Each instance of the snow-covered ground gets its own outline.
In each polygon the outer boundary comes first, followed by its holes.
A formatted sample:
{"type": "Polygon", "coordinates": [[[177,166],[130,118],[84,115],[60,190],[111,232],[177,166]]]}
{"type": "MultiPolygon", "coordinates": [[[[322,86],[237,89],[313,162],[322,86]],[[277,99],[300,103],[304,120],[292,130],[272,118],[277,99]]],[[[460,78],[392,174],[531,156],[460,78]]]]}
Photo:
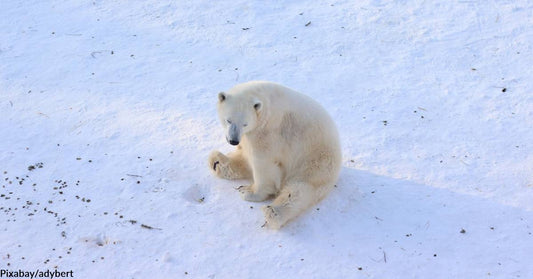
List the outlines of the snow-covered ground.
{"type": "Polygon", "coordinates": [[[0,0],[0,269],[73,271],[74,278],[533,278],[533,11],[532,1],[243,1],[28,1],[0,0]],[[216,116],[216,94],[241,82],[258,79],[276,81],[313,97],[329,111],[340,129],[345,163],[335,190],[319,205],[277,232],[260,227],[264,223],[259,204],[242,201],[234,187],[243,183],[216,179],[208,170],[206,156],[212,149],[230,150],[216,116]]]}

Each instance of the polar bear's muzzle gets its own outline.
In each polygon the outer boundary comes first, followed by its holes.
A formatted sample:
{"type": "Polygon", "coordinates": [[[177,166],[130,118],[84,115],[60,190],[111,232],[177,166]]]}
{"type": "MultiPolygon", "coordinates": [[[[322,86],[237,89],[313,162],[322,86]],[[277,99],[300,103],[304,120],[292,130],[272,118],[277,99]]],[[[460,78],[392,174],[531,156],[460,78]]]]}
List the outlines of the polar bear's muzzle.
{"type": "Polygon", "coordinates": [[[239,129],[238,126],[233,123],[229,126],[228,131],[228,135],[227,133],[226,140],[232,145],[238,145],[240,141],[241,134],[239,129]]]}

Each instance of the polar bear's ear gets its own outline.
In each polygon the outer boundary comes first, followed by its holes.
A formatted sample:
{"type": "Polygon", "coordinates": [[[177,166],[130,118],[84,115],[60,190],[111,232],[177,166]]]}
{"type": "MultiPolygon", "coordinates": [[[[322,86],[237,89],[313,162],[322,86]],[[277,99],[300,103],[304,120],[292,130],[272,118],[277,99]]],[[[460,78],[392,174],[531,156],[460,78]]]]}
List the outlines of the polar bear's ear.
{"type": "Polygon", "coordinates": [[[256,111],[260,111],[262,107],[262,105],[261,101],[256,100],[254,103],[254,108],[256,111]]]}
{"type": "Polygon", "coordinates": [[[220,92],[218,95],[218,98],[219,102],[223,102],[226,98],[226,96],[224,92],[220,92]]]}

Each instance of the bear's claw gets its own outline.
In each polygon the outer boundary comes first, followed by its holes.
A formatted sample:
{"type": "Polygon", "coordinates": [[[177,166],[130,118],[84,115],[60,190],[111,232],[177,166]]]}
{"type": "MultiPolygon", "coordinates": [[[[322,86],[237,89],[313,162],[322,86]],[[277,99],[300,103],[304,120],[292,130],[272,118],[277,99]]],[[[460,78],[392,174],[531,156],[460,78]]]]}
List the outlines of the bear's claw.
{"type": "Polygon", "coordinates": [[[272,229],[279,229],[285,222],[282,217],[281,212],[277,211],[279,210],[274,207],[269,205],[263,207],[263,211],[265,218],[265,222],[264,226],[265,226],[272,229]]]}

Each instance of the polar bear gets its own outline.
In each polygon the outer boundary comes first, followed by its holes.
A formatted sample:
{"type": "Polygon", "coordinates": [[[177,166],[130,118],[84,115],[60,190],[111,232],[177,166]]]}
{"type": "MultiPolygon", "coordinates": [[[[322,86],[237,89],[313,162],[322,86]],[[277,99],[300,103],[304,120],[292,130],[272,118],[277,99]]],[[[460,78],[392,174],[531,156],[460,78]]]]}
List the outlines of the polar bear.
{"type": "Polygon", "coordinates": [[[311,206],[319,202],[333,187],[338,177],[341,166],[341,152],[338,132],[334,123],[323,107],[309,97],[276,83],[261,81],[253,81],[240,84],[227,91],[218,94],[218,114],[225,131],[227,141],[237,149],[226,155],[218,151],[211,152],[208,161],[210,169],[219,177],[226,179],[252,179],[252,185],[238,187],[244,200],[256,202],[264,201],[271,198],[275,198],[271,204],[263,208],[267,227],[278,229],[311,206]]]}

